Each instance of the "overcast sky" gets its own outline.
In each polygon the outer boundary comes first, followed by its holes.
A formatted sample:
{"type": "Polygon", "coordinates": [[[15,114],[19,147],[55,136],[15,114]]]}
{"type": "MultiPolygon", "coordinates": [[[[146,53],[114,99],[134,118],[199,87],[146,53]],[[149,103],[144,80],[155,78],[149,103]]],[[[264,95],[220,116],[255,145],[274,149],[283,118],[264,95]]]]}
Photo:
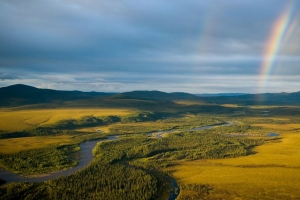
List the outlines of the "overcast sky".
{"type": "Polygon", "coordinates": [[[62,90],[71,90],[117,92],[140,90],[159,90],[169,92],[179,91],[193,93],[215,93],[238,92],[248,93],[269,92],[289,92],[300,91],[300,0],[294,0],[147,0],[84,0],[33,0],[29,1],[17,0],[0,0],[0,87],[20,83],[38,87],[62,90]],[[280,37],[274,33],[279,19],[283,16],[287,17],[280,37]],[[269,58],[271,59],[269,76],[261,75],[263,63],[269,58]],[[277,44],[277,51],[273,51],[274,55],[266,55],[266,50],[277,44]]]}

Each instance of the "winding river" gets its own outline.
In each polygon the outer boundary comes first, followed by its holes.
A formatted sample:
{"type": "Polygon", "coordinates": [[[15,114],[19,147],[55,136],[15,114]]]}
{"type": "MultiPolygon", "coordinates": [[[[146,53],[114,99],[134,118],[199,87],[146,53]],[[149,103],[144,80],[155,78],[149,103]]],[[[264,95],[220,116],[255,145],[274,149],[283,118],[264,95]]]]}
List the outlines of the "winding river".
{"type": "Polygon", "coordinates": [[[32,182],[41,182],[56,178],[60,176],[66,176],[76,172],[81,169],[85,167],[92,161],[94,157],[92,153],[93,148],[95,147],[97,143],[101,141],[114,140],[119,139],[115,136],[108,136],[108,138],[107,139],[103,139],[91,141],[87,141],[80,144],[81,152],[81,157],[78,163],[78,165],[73,168],[72,168],[65,170],[54,172],[47,174],[37,175],[39,176],[26,177],[18,175],[7,170],[2,168],[0,168],[0,178],[6,181],[7,182],[25,182],[23,181],[32,182]]]}
{"type": "MultiPolygon", "coordinates": [[[[0,168],[0,178],[4,180],[8,183],[9,182],[25,182],[23,181],[32,182],[41,182],[56,178],[62,176],[66,176],[76,172],[81,169],[85,167],[92,161],[94,157],[92,153],[93,148],[95,147],[98,142],[104,141],[108,141],[117,140],[117,136],[108,136],[108,139],[103,139],[91,141],[87,141],[80,144],[81,152],[81,157],[76,167],[65,170],[55,172],[32,177],[26,177],[15,174],[5,169],[0,168]]],[[[193,131],[209,129],[220,126],[229,126],[237,123],[235,122],[229,122],[220,125],[204,126],[196,128],[192,128],[188,130],[176,130],[160,131],[148,133],[148,135],[152,137],[159,138],[163,137],[166,133],[173,133],[183,131],[193,131]]],[[[173,177],[169,177],[172,181],[172,190],[170,194],[169,200],[175,200],[179,194],[180,189],[177,183],[173,177]]],[[[268,137],[279,136],[279,134],[275,133],[269,133],[268,137]]]]}

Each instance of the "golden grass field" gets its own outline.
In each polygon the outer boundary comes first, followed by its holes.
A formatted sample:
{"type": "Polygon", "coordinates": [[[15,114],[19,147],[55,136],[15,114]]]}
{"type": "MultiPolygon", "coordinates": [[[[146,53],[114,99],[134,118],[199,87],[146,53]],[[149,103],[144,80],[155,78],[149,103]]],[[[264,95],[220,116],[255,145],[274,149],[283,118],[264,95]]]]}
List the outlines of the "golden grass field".
{"type": "MultiPolygon", "coordinates": [[[[177,180],[179,184],[209,184],[213,189],[209,196],[209,199],[266,199],[300,199],[300,132],[294,132],[288,131],[288,133],[282,133],[282,138],[278,141],[265,144],[254,149],[256,154],[243,157],[224,159],[203,160],[183,162],[178,163],[178,165],[170,169],[172,176],[177,180]]],[[[293,124],[289,126],[285,125],[275,125],[281,130],[293,127],[300,127],[293,124]]],[[[183,190],[180,194],[181,198],[189,196],[192,192],[183,190]]],[[[270,124],[263,124],[264,127],[274,126],[270,124]]]]}
{"type": "MultiPolygon", "coordinates": [[[[167,169],[180,185],[187,184],[203,184],[211,186],[213,189],[208,197],[211,199],[243,199],[247,200],[264,199],[300,199],[300,129],[300,124],[251,124],[254,126],[259,126],[266,130],[272,130],[281,134],[280,139],[254,148],[255,154],[243,157],[224,159],[198,160],[196,161],[173,161],[177,164],[167,169]]],[[[52,124],[64,119],[76,119],[86,116],[98,116],[121,115],[131,114],[134,110],[126,109],[84,108],[50,108],[48,109],[0,109],[0,131],[16,131],[34,127],[52,124]]],[[[62,135],[58,136],[42,136],[18,138],[0,139],[0,153],[16,153],[25,150],[64,144],[77,143],[82,138],[79,136],[75,139],[69,135],[62,135]]],[[[112,130],[123,130],[136,132],[141,127],[145,129],[153,127],[157,130],[166,128],[166,123],[148,122],[143,122],[139,123],[118,123],[106,126],[77,129],[86,132],[94,132],[98,129],[104,130],[107,134],[112,130]]],[[[183,198],[194,194],[194,192],[181,190],[179,198],[183,198]]],[[[201,102],[190,102],[182,101],[181,104],[201,104],[201,102]]],[[[175,127],[177,123],[168,123],[169,128],[175,127]]],[[[228,107],[234,107],[237,105],[225,105],[228,107]]],[[[275,118],[278,120],[286,120],[283,118],[275,118]]]]}
{"type": "Polygon", "coordinates": [[[10,154],[19,152],[23,150],[26,150],[39,148],[43,148],[54,145],[67,144],[74,142],[75,141],[71,138],[74,136],[66,135],[62,135],[58,136],[41,136],[29,137],[17,138],[1,139],[0,142],[0,153],[10,154]]]}
{"type": "Polygon", "coordinates": [[[39,126],[45,125],[52,124],[61,120],[70,119],[76,119],[80,118],[84,116],[98,116],[121,115],[126,115],[132,112],[128,109],[115,109],[93,108],[56,108],[54,109],[32,109],[26,110],[20,109],[22,110],[14,109],[0,109],[0,131],[16,131],[34,127],[39,126]]]}
{"type": "Polygon", "coordinates": [[[235,104],[222,104],[222,106],[232,108],[236,108],[241,107],[239,105],[235,104]]]}
{"type": "Polygon", "coordinates": [[[178,100],[174,101],[176,104],[183,105],[206,105],[207,103],[202,101],[196,100],[178,100]]]}
{"type": "Polygon", "coordinates": [[[300,129],[300,124],[253,124],[253,126],[257,126],[267,129],[272,129],[276,130],[280,132],[288,131],[292,131],[296,129],[300,129]]]}
{"type": "MultiPolygon", "coordinates": [[[[0,153],[9,154],[20,152],[20,151],[33,149],[44,148],[51,146],[58,146],[62,145],[79,143],[90,136],[95,136],[95,134],[91,133],[91,134],[80,135],[76,136],[69,135],[47,136],[37,136],[29,137],[13,138],[1,139],[0,142],[0,153]]],[[[97,134],[98,137],[100,135],[98,134],[97,134]]]]}

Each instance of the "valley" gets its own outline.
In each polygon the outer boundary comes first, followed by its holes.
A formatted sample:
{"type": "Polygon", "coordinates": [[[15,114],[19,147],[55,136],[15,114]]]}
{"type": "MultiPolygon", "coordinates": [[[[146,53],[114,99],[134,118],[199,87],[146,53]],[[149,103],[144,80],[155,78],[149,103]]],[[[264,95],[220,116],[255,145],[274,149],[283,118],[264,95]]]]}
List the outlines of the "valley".
{"type": "Polygon", "coordinates": [[[150,94],[144,93],[139,98],[136,93],[97,98],[68,101],[35,103],[21,106],[3,106],[0,111],[0,166],[10,172],[24,178],[14,180],[13,175],[0,175],[0,179],[8,182],[0,186],[0,199],[110,199],[246,199],[296,199],[300,197],[298,190],[300,163],[297,162],[300,151],[298,147],[300,124],[298,120],[300,108],[296,105],[255,105],[227,103],[217,104],[184,94],[168,95],[157,93],[158,97],[154,97],[150,94]],[[89,148],[83,147],[90,142],[89,148]]]}

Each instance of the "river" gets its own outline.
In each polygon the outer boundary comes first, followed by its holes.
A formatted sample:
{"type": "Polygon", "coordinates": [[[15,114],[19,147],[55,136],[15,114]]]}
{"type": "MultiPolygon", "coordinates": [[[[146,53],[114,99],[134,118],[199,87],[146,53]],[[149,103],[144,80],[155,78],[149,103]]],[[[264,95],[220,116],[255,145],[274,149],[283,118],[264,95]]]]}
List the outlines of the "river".
{"type": "Polygon", "coordinates": [[[148,133],[148,136],[150,136],[158,138],[162,138],[165,134],[178,132],[189,131],[196,131],[209,129],[220,126],[228,126],[237,124],[237,122],[226,122],[226,123],[214,125],[208,126],[204,126],[193,128],[191,128],[187,130],[171,130],[159,131],[148,133]]]}
{"type": "MultiPolygon", "coordinates": [[[[5,169],[0,168],[0,178],[4,180],[8,183],[9,182],[25,182],[23,181],[32,182],[41,182],[56,178],[62,176],[66,176],[72,174],[85,167],[92,161],[94,157],[92,153],[93,148],[95,147],[98,142],[104,141],[108,141],[117,140],[117,136],[108,136],[108,139],[103,139],[91,141],[87,141],[80,144],[81,152],[81,157],[76,167],[65,170],[50,173],[32,177],[26,177],[15,174],[5,169]]],[[[183,131],[193,131],[209,129],[219,126],[228,126],[236,124],[236,122],[230,122],[219,125],[204,126],[196,128],[192,128],[188,130],[176,130],[160,131],[148,133],[148,135],[156,138],[160,138],[167,133],[171,133],[183,131]]],[[[172,181],[172,190],[170,194],[169,200],[174,200],[179,196],[180,189],[177,183],[174,178],[170,177],[172,181]]],[[[275,133],[271,133],[267,136],[279,136],[279,134],[275,133]]]]}
{"type": "Polygon", "coordinates": [[[7,182],[25,182],[23,181],[32,182],[41,182],[56,178],[60,176],[66,176],[76,172],[81,169],[85,167],[92,161],[94,157],[92,153],[93,148],[95,147],[98,142],[103,141],[111,140],[115,140],[118,138],[115,136],[108,136],[108,138],[107,139],[103,139],[91,141],[87,141],[80,144],[81,152],[81,156],[77,166],[74,167],[69,169],[50,173],[48,174],[44,174],[37,176],[27,177],[18,175],[7,170],[2,168],[0,168],[0,177],[7,182]]]}

